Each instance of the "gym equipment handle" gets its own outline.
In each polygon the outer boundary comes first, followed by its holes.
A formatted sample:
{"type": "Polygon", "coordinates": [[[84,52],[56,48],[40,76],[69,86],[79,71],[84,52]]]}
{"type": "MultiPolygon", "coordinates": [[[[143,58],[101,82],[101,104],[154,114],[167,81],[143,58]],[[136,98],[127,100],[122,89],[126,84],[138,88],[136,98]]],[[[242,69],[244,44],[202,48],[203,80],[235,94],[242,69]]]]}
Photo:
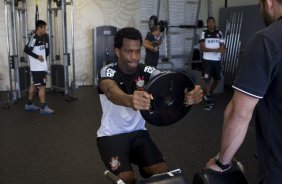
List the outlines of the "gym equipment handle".
{"type": "Polygon", "coordinates": [[[122,180],[108,170],[107,169],[104,173],[104,174],[108,179],[117,184],[125,184],[122,180]]]}

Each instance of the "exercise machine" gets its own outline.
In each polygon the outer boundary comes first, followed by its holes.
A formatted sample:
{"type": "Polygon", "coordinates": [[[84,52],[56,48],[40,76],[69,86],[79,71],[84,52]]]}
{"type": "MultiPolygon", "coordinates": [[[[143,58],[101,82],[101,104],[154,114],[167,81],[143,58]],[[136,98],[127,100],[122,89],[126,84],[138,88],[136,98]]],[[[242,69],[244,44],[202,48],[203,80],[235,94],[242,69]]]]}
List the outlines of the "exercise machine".
{"type": "Polygon", "coordinates": [[[6,105],[7,109],[10,104],[15,102],[22,98],[23,94],[28,91],[30,84],[30,71],[27,57],[23,52],[25,44],[27,43],[28,36],[27,25],[27,11],[26,0],[4,0],[5,12],[5,18],[7,41],[8,64],[9,72],[9,83],[8,102],[6,105]]]}
{"type": "Polygon", "coordinates": [[[114,37],[118,30],[115,26],[109,26],[105,25],[107,26],[99,26],[94,29],[93,30],[93,86],[96,87],[98,86],[98,80],[97,82],[98,77],[98,73],[101,69],[101,68],[107,64],[113,63],[117,61],[116,60],[114,50],[114,37]]]}
{"type": "Polygon", "coordinates": [[[74,38],[74,0],[67,1],[65,0],[48,0],[47,3],[48,28],[49,32],[49,49],[50,47],[49,63],[51,71],[51,89],[58,91],[63,92],[66,97],[66,101],[72,101],[78,99],[74,95],[74,90],[78,87],[76,86],[75,63],[74,38]],[[67,35],[68,23],[70,23],[71,37],[70,35],[72,48],[69,52],[68,45],[68,37],[67,35]],[[70,83],[69,70],[70,65],[72,68],[72,79],[70,83]],[[66,13],[70,10],[70,14],[66,13]],[[59,34],[61,30],[61,36],[59,34]],[[62,52],[60,51],[62,46],[62,52]],[[70,15],[70,17],[67,16],[70,15]],[[61,27],[58,26],[61,25],[61,27]]]}

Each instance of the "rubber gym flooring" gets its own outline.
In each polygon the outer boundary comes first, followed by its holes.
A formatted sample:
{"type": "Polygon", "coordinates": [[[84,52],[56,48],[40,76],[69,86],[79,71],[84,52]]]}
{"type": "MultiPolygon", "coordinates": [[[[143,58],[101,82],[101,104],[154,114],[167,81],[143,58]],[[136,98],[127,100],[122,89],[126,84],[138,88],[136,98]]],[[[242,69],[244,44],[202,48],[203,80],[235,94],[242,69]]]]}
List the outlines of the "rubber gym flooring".
{"type": "MultiPolygon", "coordinates": [[[[0,109],[0,184],[106,184],[110,183],[103,175],[105,168],[100,158],[96,145],[96,132],[100,124],[101,110],[97,93],[97,89],[90,86],[79,87],[76,91],[77,101],[67,102],[62,94],[58,93],[47,94],[47,101],[50,107],[55,110],[55,114],[47,116],[39,114],[39,112],[27,112],[23,111],[25,99],[11,105],[9,109],[0,109]]],[[[150,132],[153,139],[160,149],[166,158],[171,170],[180,168],[188,181],[192,184],[193,175],[213,156],[218,152],[222,126],[223,112],[226,105],[232,94],[231,91],[215,95],[216,105],[212,111],[203,111],[204,102],[193,106],[190,112],[180,121],[172,125],[164,127],[157,127],[147,124],[147,127],[150,132]]],[[[244,142],[237,154],[235,157],[245,165],[246,175],[250,184],[257,184],[257,170],[258,164],[255,155],[256,151],[255,140],[255,135],[253,123],[251,123],[248,133],[244,142]]],[[[7,95],[2,93],[0,100],[0,104],[3,105],[7,99],[7,95]]],[[[138,180],[141,178],[136,171],[138,180]]],[[[38,104],[37,96],[34,101],[38,104]]],[[[137,171],[137,167],[133,168],[137,171]]]]}

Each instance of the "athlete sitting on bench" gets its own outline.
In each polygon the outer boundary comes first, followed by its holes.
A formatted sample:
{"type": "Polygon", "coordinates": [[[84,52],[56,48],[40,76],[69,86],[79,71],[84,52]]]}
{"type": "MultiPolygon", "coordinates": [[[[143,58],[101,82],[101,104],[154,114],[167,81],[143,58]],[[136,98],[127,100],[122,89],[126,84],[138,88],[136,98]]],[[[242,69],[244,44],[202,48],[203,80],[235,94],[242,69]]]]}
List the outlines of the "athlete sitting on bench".
{"type": "MultiPolygon", "coordinates": [[[[162,154],[154,143],[145,127],[145,121],[141,115],[139,110],[146,110],[150,109],[150,103],[153,98],[150,94],[142,90],[144,86],[149,80],[150,76],[160,72],[153,67],[139,63],[141,54],[142,38],[141,33],[136,29],[127,27],[119,30],[114,39],[115,53],[118,59],[117,63],[113,63],[105,66],[101,69],[99,77],[99,85],[98,85],[103,114],[100,127],[97,133],[97,145],[102,159],[107,169],[112,172],[128,184],[135,183],[135,178],[131,164],[133,163],[139,166],[141,176],[147,177],[168,171],[168,167],[162,154]]],[[[195,86],[195,89],[186,93],[185,102],[188,105],[196,104],[201,102],[203,96],[203,92],[200,86],[195,86]]]]}

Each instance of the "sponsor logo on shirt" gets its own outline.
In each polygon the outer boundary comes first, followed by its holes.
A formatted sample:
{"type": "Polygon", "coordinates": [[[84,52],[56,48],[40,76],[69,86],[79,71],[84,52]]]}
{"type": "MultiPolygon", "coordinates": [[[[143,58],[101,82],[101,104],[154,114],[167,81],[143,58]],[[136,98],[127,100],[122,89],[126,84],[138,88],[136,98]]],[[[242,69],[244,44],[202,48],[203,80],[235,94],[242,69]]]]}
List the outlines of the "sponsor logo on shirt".
{"type": "Polygon", "coordinates": [[[45,46],[41,46],[40,45],[39,50],[44,50],[45,48],[45,46]]]}
{"type": "Polygon", "coordinates": [[[220,43],[220,40],[216,39],[207,39],[207,43],[220,43]]]}

